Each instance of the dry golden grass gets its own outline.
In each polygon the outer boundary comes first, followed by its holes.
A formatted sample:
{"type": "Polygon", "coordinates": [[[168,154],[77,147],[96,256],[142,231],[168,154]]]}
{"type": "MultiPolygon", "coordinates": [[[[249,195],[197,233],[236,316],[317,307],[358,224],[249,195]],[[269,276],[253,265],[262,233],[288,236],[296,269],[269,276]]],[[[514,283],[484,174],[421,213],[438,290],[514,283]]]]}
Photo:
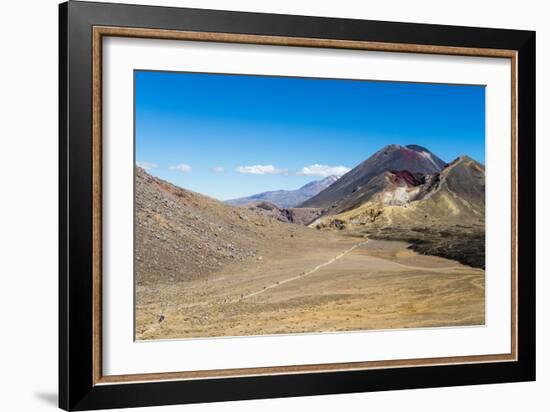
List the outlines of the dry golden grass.
{"type": "Polygon", "coordinates": [[[310,230],[312,235],[284,239],[275,243],[268,242],[258,245],[262,259],[255,258],[243,263],[229,265],[202,279],[152,285],[138,285],[136,289],[136,338],[140,340],[314,332],[327,332],[378,329],[474,325],[483,325],[485,320],[485,274],[483,270],[472,268],[444,258],[419,255],[407,249],[403,242],[377,241],[343,236],[337,233],[310,230]]]}

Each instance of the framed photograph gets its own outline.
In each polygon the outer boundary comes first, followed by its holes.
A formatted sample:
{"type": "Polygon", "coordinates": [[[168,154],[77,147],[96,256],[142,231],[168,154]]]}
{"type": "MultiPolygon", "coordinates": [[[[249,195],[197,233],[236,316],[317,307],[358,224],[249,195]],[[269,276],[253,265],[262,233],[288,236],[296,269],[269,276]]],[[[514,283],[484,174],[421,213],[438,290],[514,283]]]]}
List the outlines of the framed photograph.
{"type": "Polygon", "coordinates": [[[97,3],[70,2],[60,5],[60,408],[80,410],[535,380],[535,32],[524,31],[97,3]]]}

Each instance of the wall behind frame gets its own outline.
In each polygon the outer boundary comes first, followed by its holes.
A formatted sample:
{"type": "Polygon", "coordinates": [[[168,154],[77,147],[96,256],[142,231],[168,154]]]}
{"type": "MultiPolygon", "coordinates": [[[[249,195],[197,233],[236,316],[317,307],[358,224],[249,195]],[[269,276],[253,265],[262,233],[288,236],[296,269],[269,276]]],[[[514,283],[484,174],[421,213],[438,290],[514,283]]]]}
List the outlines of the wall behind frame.
{"type": "MultiPolygon", "coordinates": [[[[0,308],[2,316],[2,339],[0,383],[4,389],[1,402],[2,409],[13,411],[47,411],[56,408],[57,378],[57,92],[57,0],[29,0],[24,2],[4,2],[1,7],[2,64],[0,68],[1,113],[0,130],[0,174],[1,178],[0,231],[0,308]]],[[[430,0],[380,2],[285,0],[259,2],[251,0],[181,0],[147,1],[132,0],[119,2],[264,12],[459,25],[537,30],[537,108],[538,164],[539,171],[537,208],[540,212],[550,201],[550,195],[544,192],[545,155],[550,149],[550,124],[547,114],[550,110],[550,81],[546,73],[550,73],[550,34],[545,3],[535,0],[514,1],[504,0],[445,2],[430,0]]],[[[546,234],[550,228],[548,214],[540,213],[537,217],[538,226],[537,299],[538,356],[537,383],[512,384],[283,399],[139,409],[150,412],[166,410],[190,412],[245,411],[315,410],[319,411],[344,410],[352,411],[379,410],[440,411],[443,406],[448,411],[480,410],[517,411],[529,406],[531,411],[544,411],[548,403],[545,391],[550,385],[550,356],[545,349],[550,343],[550,301],[543,299],[550,293],[549,264],[543,258],[549,245],[546,234]]]]}

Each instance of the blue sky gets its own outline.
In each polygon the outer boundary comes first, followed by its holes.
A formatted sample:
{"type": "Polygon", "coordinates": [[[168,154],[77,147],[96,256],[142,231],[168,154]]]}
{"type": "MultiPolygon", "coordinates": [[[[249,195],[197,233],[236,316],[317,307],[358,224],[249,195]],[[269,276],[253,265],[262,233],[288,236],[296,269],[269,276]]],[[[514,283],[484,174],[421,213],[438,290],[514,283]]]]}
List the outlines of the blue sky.
{"type": "Polygon", "coordinates": [[[485,88],[481,86],[448,85],[330,79],[292,78],[261,76],[135,71],[135,118],[136,162],[153,174],[179,186],[223,200],[245,196],[269,190],[294,189],[331,173],[342,173],[354,167],[387,144],[417,144],[427,148],[448,163],[463,153],[485,164],[485,88]]]}

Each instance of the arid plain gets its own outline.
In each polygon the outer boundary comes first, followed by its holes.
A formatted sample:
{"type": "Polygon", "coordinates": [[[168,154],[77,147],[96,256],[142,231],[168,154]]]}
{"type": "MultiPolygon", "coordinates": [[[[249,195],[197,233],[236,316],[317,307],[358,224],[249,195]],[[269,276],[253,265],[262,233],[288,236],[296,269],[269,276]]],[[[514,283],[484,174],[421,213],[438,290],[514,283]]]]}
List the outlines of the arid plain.
{"type": "Polygon", "coordinates": [[[262,260],[248,263],[231,265],[224,270],[201,279],[138,289],[137,332],[141,339],[254,335],[286,333],[317,332],[484,324],[484,271],[438,257],[418,255],[401,242],[360,239],[327,233],[322,238],[305,236],[281,242],[278,247],[262,251],[262,260]],[[159,322],[161,314],[165,320],[159,322]]]}

